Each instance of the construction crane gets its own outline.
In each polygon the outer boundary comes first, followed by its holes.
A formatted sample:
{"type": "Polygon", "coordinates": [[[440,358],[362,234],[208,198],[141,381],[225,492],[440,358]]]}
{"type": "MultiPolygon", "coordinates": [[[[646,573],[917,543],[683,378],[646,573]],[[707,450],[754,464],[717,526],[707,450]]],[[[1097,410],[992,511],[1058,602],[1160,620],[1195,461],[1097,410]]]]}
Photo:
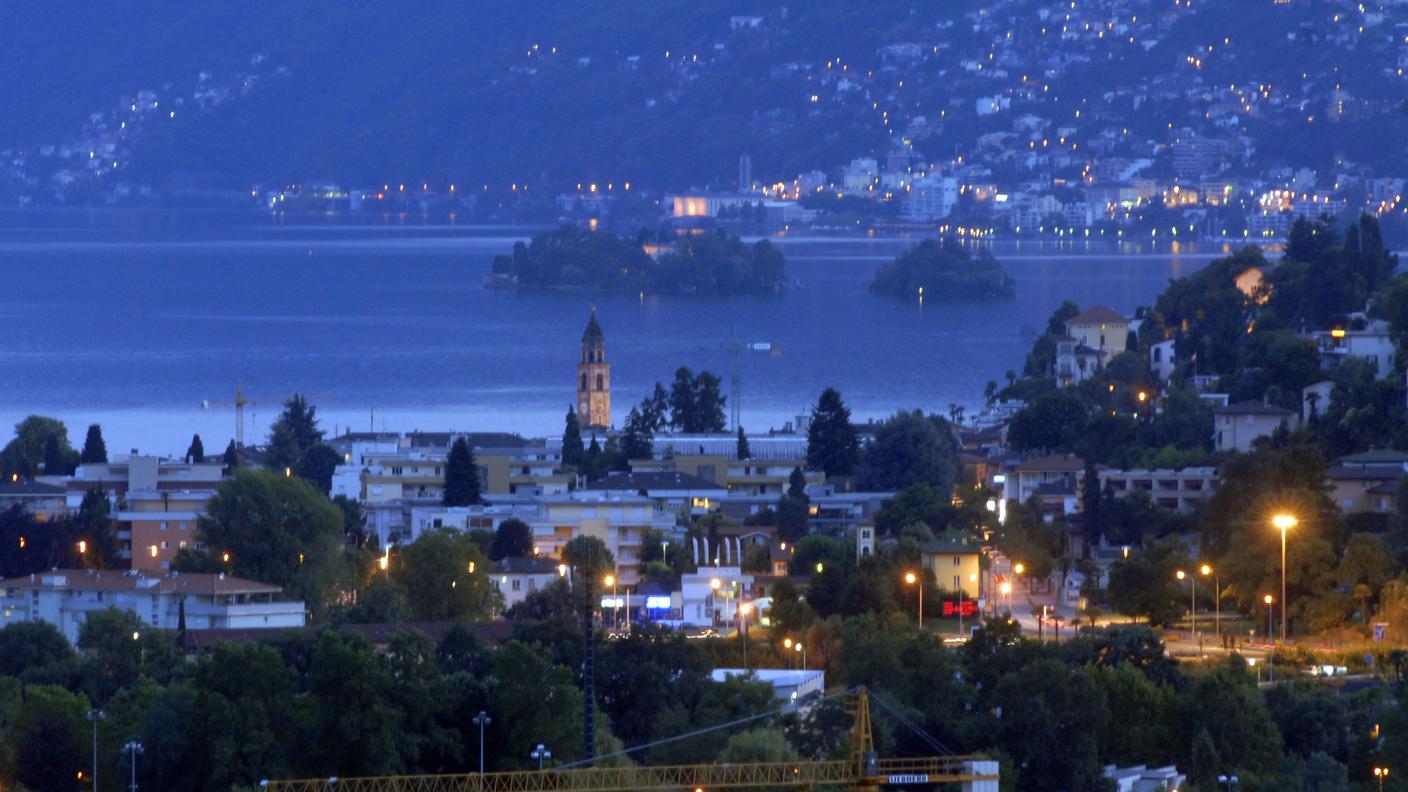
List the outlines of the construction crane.
{"type": "Polygon", "coordinates": [[[742,352],[768,352],[774,359],[782,355],[782,346],[774,342],[742,342],[738,339],[735,328],[730,326],[730,337],[716,346],[729,354],[731,359],[730,395],[730,417],[732,430],[736,431],[741,426],[741,375],[740,360],[742,352]]]}
{"type": "MultiPolygon", "coordinates": [[[[235,427],[234,440],[237,448],[243,449],[245,445],[244,440],[244,410],[246,406],[252,407],[260,403],[272,403],[281,404],[293,395],[281,397],[265,397],[257,399],[246,397],[243,393],[241,383],[237,378],[235,396],[232,401],[220,401],[202,400],[200,404],[202,410],[208,410],[213,408],[233,406],[235,413],[235,427]]],[[[334,400],[336,396],[326,395],[303,395],[304,399],[309,402],[334,400]]]]}
{"type": "MultiPolygon", "coordinates": [[[[937,756],[914,758],[878,758],[875,752],[869,709],[870,693],[863,687],[846,693],[849,712],[854,718],[848,757],[842,761],[782,762],[610,767],[568,767],[535,771],[433,775],[365,777],[262,781],[259,788],[272,792],[712,792],[722,789],[845,787],[849,792],[874,792],[883,786],[912,786],[959,782],[965,792],[998,792],[998,763],[982,756],[937,756]]],[[[737,724],[727,724],[660,742],[669,742],[737,724]]],[[[904,724],[918,730],[905,719],[904,724]]]]}

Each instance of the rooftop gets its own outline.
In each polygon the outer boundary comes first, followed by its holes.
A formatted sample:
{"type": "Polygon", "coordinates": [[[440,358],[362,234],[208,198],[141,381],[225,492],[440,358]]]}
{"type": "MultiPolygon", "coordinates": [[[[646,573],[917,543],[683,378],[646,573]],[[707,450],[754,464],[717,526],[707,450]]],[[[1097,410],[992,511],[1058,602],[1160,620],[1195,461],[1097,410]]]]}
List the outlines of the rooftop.
{"type": "Polygon", "coordinates": [[[1295,411],[1278,406],[1252,400],[1248,400],[1215,409],[1214,414],[1219,415],[1272,415],[1279,416],[1294,415],[1295,411]]]}
{"type": "Polygon", "coordinates": [[[1066,326],[1081,324],[1120,324],[1129,322],[1127,318],[1112,309],[1102,305],[1097,305],[1065,321],[1066,326]]]}
{"type": "Polygon", "coordinates": [[[137,571],[117,570],[56,569],[28,576],[0,580],[0,588],[100,591],[145,591],[159,593],[202,595],[237,594],[275,594],[281,591],[281,587],[217,573],[171,573],[161,576],[151,576],[137,571]]]}
{"type": "Polygon", "coordinates": [[[635,492],[646,490],[712,490],[724,492],[724,487],[706,479],[676,471],[663,471],[661,472],[613,472],[603,479],[588,484],[584,489],[591,491],[614,491],[621,490],[635,492]]]}

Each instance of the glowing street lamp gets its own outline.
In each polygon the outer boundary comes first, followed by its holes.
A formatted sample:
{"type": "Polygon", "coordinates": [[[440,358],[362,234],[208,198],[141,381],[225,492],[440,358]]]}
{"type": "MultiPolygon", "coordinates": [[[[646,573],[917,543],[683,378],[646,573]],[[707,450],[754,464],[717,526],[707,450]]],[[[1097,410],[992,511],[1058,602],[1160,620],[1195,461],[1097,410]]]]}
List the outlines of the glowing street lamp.
{"type": "Polygon", "coordinates": [[[1195,639],[1197,637],[1196,614],[1196,578],[1187,574],[1181,569],[1176,571],[1175,575],[1178,580],[1183,581],[1186,577],[1190,582],[1190,621],[1192,632],[1195,639]]]}
{"type": "Polygon", "coordinates": [[[1287,601],[1286,586],[1286,539],[1287,531],[1297,525],[1297,520],[1294,516],[1286,514],[1278,514],[1273,517],[1272,522],[1273,526],[1280,530],[1281,540],[1282,582],[1281,591],[1281,640],[1284,640],[1287,633],[1287,610],[1286,605],[1287,601]]]}
{"type": "Polygon", "coordinates": [[[1372,769],[1376,778],[1380,792],[1382,792],[1384,781],[1390,774],[1389,768],[1385,767],[1377,766],[1372,769]]]}
{"type": "Polygon", "coordinates": [[[918,583],[918,625],[921,631],[924,625],[923,616],[923,586],[918,575],[911,572],[905,575],[904,580],[907,585],[914,585],[918,583]]]}
{"type": "MultiPolygon", "coordinates": [[[[1220,599],[1221,595],[1220,588],[1220,579],[1214,575],[1215,603],[1215,634],[1220,643],[1220,599]]],[[[1199,570],[1204,577],[1214,574],[1214,570],[1210,565],[1206,564],[1202,564],[1199,570]]]]}

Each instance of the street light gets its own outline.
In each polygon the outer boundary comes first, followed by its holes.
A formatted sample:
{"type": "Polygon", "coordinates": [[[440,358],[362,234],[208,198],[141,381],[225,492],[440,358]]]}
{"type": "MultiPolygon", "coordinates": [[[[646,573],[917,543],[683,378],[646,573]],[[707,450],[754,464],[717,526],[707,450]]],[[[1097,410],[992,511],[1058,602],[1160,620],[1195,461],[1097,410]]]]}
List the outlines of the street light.
{"type": "Polygon", "coordinates": [[[544,763],[546,759],[551,758],[552,754],[544,745],[540,743],[536,747],[530,754],[530,757],[538,760],[540,773],[543,769],[544,763]]]}
{"type": "Polygon", "coordinates": [[[471,721],[478,726],[480,731],[479,752],[479,771],[481,775],[484,773],[484,736],[486,726],[491,723],[491,719],[485,711],[480,711],[471,721]]]}
{"type": "Polygon", "coordinates": [[[743,667],[746,672],[748,668],[747,655],[748,642],[747,623],[747,617],[752,608],[752,604],[741,602],[738,607],[739,625],[738,631],[743,645],[742,653],[743,657],[743,667]]]}
{"type": "Polygon", "coordinates": [[[98,750],[97,746],[98,736],[98,723],[106,718],[104,710],[94,708],[88,710],[85,717],[93,723],[92,735],[93,733],[93,769],[92,773],[94,790],[98,790],[98,750]]]}
{"type": "Polygon", "coordinates": [[[1284,640],[1287,633],[1286,555],[1286,539],[1287,531],[1297,525],[1296,517],[1285,514],[1279,514],[1274,516],[1272,522],[1275,527],[1280,530],[1281,536],[1282,583],[1281,592],[1281,640],[1284,640]]]}
{"type": "MultiPolygon", "coordinates": [[[[918,586],[918,625],[921,631],[924,625],[923,616],[923,586],[921,582],[918,586]]],[[[907,585],[914,585],[919,582],[919,578],[916,574],[911,572],[906,574],[904,579],[907,585]]]]}
{"type": "MultiPolygon", "coordinates": [[[[958,594],[958,631],[960,638],[963,634],[963,602],[964,590],[960,583],[958,594]]],[[[969,578],[969,582],[977,582],[977,573],[970,573],[969,578]]]]}
{"type": "Polygon", "coordinates": [[[1189,579],[1191,585],[1190,606],[1190,622],[1193,636],[1196,640],[1197,635],[1196,618],[1196,578],[1188,575],[1181,569],[1176,571],[1176,577],[1180,582],[1186,578],[1189,579]]]}
{"type": "Polygon", "coordinates": [[[1224,785],[1230,790],[1232,786],[1238,784],[1240,779],[1235,775],[1228,775],[1220,774],[1217,778],[1219,784],[1224,785]]]}
{"type": "Polygon", "coordinates": [[[795,662],[792,651],[793,650],[794,642],[792,638],[789,637],[784,639],[783,646],[788,653],[789,669],[794,668],[795,666],[795,662]]]}
{"type": "Polygon", "coordinates": [[[794,651],[802,654],[802,670],[806,670],[807,666],[806,652],[804,645],[800,642],[796,642],[794,645],[794,651]]]}
{"type": "Polygon", "coordinates": [[[129,788],[131,792],[137,792],[138,786],[136,781],[137,761],[137,756],[143,752],[143,747],[141,743],[134,740],[124,744],[123,751],[130,754],[131,762],[131,783],[129,788]]]}
{"type": "MultiPolygon", "coordinates": [[[[1220,579],[1214,575],[1214,586],[1215,590],[1214,594],[1215,604],[1215,634],[1220,644],[1221,643],[1220,632],[1220,579]]],[[[1206,564],[1202,564],[1199,571],[1204,576],[1213,575],[1214,571],[1210,565],[1206,564]]]]}
{"type": "Polygon", "coordinates": [[[1373,772],[1376,778],[1380,792],[1382,792],[1384,781],[1390,774],[1389,768],[1385,767],[1377,766],[1373,768],[1373,772]]]}
{"type": "Polygon", "coordinates": [[[609,574],[604,577],[604,581],[605,586],[611,588],[612,592],[613,629],[617,629],[619,625],[619,605],[617,599],[617,593],[616,586],[617,580],[613,575],[609,574]]]}

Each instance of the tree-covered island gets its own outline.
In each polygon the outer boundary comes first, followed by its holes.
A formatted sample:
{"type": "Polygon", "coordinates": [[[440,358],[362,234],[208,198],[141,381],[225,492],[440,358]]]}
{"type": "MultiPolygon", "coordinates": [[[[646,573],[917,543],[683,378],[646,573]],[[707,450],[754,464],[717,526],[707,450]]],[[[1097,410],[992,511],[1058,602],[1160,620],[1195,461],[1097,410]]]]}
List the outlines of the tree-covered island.
{"type": "Polygon", "coordinates": [[[950,237],[941,240],[927,239],[899,255],[895,261],[880,268],[868,286],[873,293],[898,297],[922,296],[943,299],[1006,299],[1014,295],[1014,282],[987,248],[979,250],[976,256],[967,248],[950,237]]]}
{"type": "Polygon", "coordinates": [[[777,292],[785,285],[785,260],[780,250],[765,239],[750,245],[719,230],[653,243],[648,230],[631,239],[566,224],[559,229],[539,234],[527,244],[516,242],[512,254],[495,257],[489,284],[534,288],[686,294],[721,296],[777,292]]]}

